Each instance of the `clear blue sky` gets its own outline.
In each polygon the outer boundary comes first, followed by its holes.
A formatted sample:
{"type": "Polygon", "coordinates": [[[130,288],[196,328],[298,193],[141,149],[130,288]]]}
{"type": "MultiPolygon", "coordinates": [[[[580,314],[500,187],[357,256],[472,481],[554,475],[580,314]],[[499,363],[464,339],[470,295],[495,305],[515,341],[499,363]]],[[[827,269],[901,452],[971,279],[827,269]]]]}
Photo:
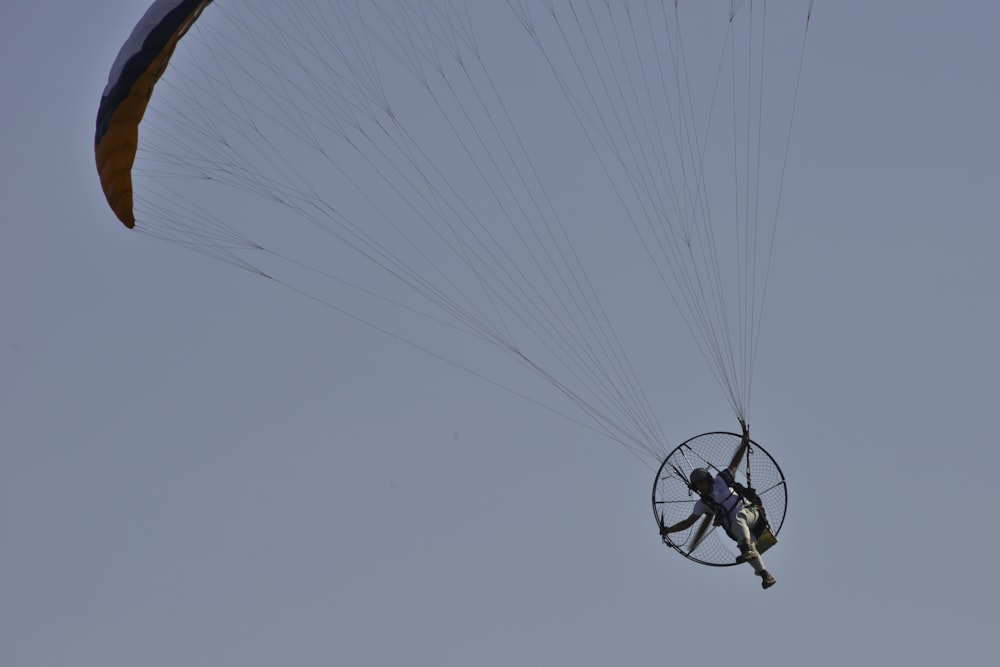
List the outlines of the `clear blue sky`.
{"type": "MultiPolygon", "coordinates": [[[[1000,247],[997,4],[989,2],[816,2],[753,394],[752,432],[777,457],[789,481],[790,507],[780,544],[765,558],[779,585],[764,593],[746,568],[712,569],[689,563],[661,546],[648,508],[652,471],[613,442],[246,272],[122,229],[103,200],[93,162],[93,120],[112,60],[147,4],[144,0],[47,3],[16,1],[0,10],[0,218],[0,662],[19,667],[161,665],[647,665],[720,659],[755,665],[947,664],[993,656],[1000,540],[992,522],[1000,366],[997,251],[1000,247]]],[[[658,369],[646,386],[671,442],[736,423],[684,330],[634,331],[636,363],[658,369]]],[[[671,303],[636,304],[668,321],[671,303]]]]}

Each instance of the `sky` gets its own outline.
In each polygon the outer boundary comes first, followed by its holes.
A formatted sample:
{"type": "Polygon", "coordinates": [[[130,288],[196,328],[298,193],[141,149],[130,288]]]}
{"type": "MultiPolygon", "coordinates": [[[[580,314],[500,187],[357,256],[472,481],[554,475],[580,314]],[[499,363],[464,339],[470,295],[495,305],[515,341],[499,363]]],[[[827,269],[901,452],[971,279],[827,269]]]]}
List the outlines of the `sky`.
{"type": "MultiPolygon", "coordinates": [[[[779,583],[764,593],[747,568],[705,568],[662,546],[648,505],[654,470],[612,441],[264,279],[121,227],[103,200],[93,160],[93,121],[112,61],[147,4],[138,0],[39,3],[16,0],[0,10],[0,202],[0,309],[0,660],[9,665],[387,665],[657,665],[713,659],[772,665],[938,664],[992,657],[1000,581],[994,563],[1000,540],[991,523],[1000,365],[997,250],[1000,246],[998,42],[999,6],[989,2],[815,2],[753,390],[752,434],[779,460],[788,482],[789,510],[778,544],[764,559],[779,583]]],[[[731,410],[666,302],[630,304],[662,315],[665,330],[634,331],[636,363],[658,369],[646,386],[670,442],[737,426],[731,410]]]]}

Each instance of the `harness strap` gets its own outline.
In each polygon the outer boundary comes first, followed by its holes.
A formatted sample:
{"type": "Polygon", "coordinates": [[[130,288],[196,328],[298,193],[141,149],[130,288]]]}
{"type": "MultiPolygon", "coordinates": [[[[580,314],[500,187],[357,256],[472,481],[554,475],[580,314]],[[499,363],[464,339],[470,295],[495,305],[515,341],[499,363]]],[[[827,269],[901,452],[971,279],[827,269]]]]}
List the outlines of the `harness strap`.
{"type": "Polygon", "coordinates": [[[739,500],[737,496],[734,503],[727,511],[723,503],[717,501],[708,494],[698,494],[702,502],[711,512],[714,518],[714,525],[723,527],[726,533],[731,539],[735,539],[730,525],[732,520],[732,514],[736,510],[739,500]]]}

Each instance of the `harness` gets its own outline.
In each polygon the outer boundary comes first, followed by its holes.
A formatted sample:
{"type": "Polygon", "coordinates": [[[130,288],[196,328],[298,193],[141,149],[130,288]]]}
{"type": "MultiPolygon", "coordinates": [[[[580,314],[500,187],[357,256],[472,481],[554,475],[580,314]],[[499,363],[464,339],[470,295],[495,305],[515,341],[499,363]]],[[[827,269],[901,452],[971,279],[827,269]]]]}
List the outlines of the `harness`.
{"type": "Polygon", "coordinates": [[[718,474],[738,496],[746,504],[758,508],[761,513],[765,512],[762,500],[753,488],[745,486],[735,480],[734,476],[729,469],[724,469],[718,474]]]}
{"type": "Polygon", "coordinates": [[[736,500],[727,511],[723,503],[718,502],[708,493],[698,493],[700,500],[711,512],[714,518],[713,524],[722,527],[730,538],[735,540],[730,528],[731,515],[741,500],[745,506],[757,509],[758,518],[750,528],[751,534],[755,541],[768,527],[765,509],[760,497],[753,488],[745,486],[737,482],[729,469],[724,469],[719,472],[719,477],[721,477],[735,494],[736,500]]]}

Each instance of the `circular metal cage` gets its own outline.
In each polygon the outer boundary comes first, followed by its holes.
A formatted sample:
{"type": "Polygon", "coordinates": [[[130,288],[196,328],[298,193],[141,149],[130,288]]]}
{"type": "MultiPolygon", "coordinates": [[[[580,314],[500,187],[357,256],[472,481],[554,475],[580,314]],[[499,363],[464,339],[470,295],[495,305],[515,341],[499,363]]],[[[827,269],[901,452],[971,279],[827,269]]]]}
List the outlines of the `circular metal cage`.
{"type": "MultiPolygon", "coordinates": [[[[659,526],[672,525],[690,516],[698,496],[688,487],[688,478],[692,470],[699,467],[709,469],[713,475],[728,467],[742,440],[741,434],[727,432],[710,432],[693,437],[676,447],[663,461],[656,475],[652,497],[654,515],[659,526]]],[[[754,489],[762,501],[771,531],[777,537],[785,518],[787,502],[787,490],[785,478],[775,459],[755,441],[751,440],[746,453],[740,463],[735,479],[744,486],[754,489]]],[[[667,545],[691,560],[705,565],[722,567],[736,565],[737,547],[722,527],[712,525],[696,545],[695,540],[700,521],[686,530],[670,534],[663,540],[667,545]]]]}

